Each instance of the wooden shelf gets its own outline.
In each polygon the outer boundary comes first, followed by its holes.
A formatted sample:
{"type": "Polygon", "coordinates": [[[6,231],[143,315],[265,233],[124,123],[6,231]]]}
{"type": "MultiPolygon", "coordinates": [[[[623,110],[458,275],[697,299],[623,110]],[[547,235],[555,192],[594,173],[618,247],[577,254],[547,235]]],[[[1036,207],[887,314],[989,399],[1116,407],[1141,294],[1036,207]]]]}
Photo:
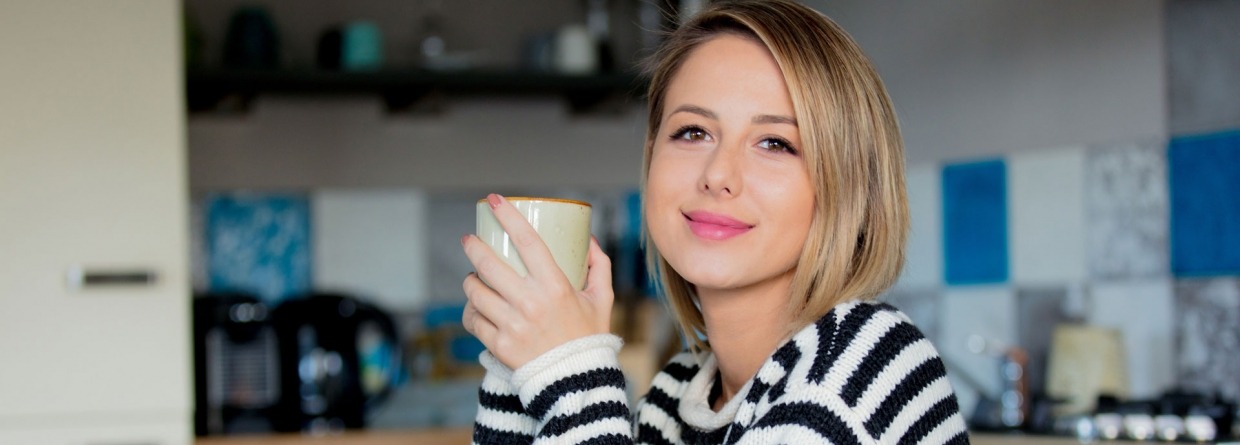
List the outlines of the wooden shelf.
{"type": "Polygon", "coordinates": [[[225,100],[246,104],[260,94],[334,95],[376,94],[382,96],[389,111],[399,111],[409,109],[428,96],[509,96],[554,95],[563,97],[575,112],[587,112],[609,102],[639,100],[645,92],[645,80],[633,73],[617,73],[586,75],[572,75],[524,71],[468,71],[390,70],[370,72],[348,72],[316,70],[191,69],[187,70],[186,84],[190,112],[216,111],[225,100]]]}

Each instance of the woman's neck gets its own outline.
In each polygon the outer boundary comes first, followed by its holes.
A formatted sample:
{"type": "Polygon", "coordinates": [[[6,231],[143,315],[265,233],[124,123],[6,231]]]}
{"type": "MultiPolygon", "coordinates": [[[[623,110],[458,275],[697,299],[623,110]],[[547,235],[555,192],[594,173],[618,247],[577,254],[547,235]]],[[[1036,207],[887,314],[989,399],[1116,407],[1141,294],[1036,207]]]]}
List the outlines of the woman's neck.
{"type": "Polygon", "coordinates": [[[719,368],[722,392],[711,408],[717,411],[737,394],[740,389],[750,380],[778,345],[786,338],[789,315],[786,308],[793,272],[789,271],[786,275],[747,288],[722,290],[701,289],[697,290],[711,349],[716,357],[719,368]]]}

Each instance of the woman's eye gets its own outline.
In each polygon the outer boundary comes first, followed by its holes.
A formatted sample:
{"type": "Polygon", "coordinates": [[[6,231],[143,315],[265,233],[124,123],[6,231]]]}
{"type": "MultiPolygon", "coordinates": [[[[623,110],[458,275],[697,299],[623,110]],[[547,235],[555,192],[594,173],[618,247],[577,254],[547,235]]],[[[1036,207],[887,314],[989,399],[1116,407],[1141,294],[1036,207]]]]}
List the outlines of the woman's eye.
{"type": "Polygon", "coordinates": [[[710,136],[704,130],[698,127],[690,126],[686,127],[683,127],[672,134],[671,139],[676,140],[680,140],[692,142],[698,142],[708,140],[710,136]]]}
{"type": "Polygon", "coordinates": [[[760,142],[759,146],[769,151],[778,152],[787,152],[795,155],[797,151],[788,141],[778,138],[767,138],[760,142]]]}

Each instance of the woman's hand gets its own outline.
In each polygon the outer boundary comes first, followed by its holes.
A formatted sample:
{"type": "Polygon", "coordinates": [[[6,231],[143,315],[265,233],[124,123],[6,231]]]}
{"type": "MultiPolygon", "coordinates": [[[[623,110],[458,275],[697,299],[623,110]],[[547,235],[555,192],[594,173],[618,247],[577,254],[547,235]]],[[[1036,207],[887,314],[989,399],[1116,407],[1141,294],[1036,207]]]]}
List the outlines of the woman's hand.
{"type": "Polygon", "coordinates": [[[463,326],[481,341],[500,362],[515,370],[542,354],[569,341],[591,335],[610,332],[611,309],[615,293],[611,286],[610,261],[592,236],[588,256],[588,270],[585,289],[577,292],[557,265],[545,244],[531,225],[515,207],[498,195],[492,194],[487,199],[497,220],[509,235],[528,271],[528,276],[521,277],[474,234],[461,238],[464,251],[477,272],[468,275],[462,285],[468,299],[463,316],[463,326]]]}

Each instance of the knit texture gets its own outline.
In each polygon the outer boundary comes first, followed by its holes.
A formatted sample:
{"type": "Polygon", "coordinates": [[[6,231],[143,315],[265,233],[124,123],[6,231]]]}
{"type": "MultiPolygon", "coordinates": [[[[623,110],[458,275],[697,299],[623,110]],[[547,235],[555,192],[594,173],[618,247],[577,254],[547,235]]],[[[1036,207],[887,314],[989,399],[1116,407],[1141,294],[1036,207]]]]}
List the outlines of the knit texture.
{"type": "Polygon", "coordinates": [[[650,391],[639,401],[633,416],[627,402],[624,377],[617,362],[620,338],[601,334],[565,344],[513,372],[484,351],[481,361],[488,371],[482,383],[473,440],[475,444],[843,444],[968,444],[969,436],[938,352],[904,314],[884,303],[852,302],[838,306],[815,323],[802,329],[773,353],[735,397],[717,412],[711,409],[708,398],[718,372],[713,354],[681,352],[654,379],[650,391]]]}

